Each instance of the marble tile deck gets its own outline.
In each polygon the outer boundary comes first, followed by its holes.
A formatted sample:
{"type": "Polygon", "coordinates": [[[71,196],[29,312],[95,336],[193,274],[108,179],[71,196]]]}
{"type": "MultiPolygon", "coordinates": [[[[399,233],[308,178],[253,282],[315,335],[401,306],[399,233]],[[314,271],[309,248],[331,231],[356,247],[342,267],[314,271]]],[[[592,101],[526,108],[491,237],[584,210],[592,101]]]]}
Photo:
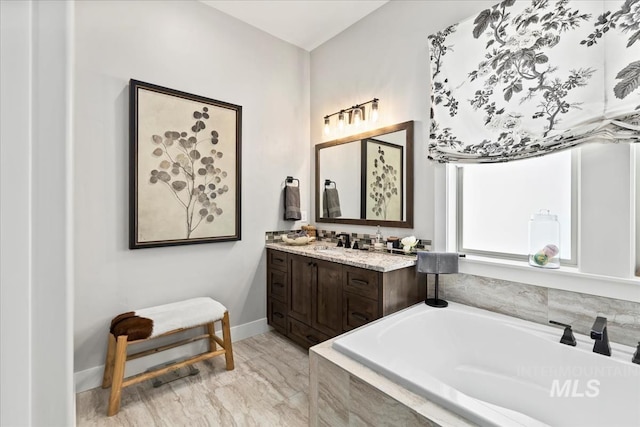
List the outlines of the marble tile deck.
{"type": "Polygon", "coordinates": [[[226,371],[224,357],[218,357],[193,365],[201,370],[198,375],[174,381],[155,389],[150,380],[123,389],[121,411],[111,418],[105,415],[110,391],[99,388],[76,394],[76,408],[77,426],[266,426],[308,426],[309,357],[306,351],[275,332],[268,332],[233,343],[235,366],[233,371],[226,371]]]}

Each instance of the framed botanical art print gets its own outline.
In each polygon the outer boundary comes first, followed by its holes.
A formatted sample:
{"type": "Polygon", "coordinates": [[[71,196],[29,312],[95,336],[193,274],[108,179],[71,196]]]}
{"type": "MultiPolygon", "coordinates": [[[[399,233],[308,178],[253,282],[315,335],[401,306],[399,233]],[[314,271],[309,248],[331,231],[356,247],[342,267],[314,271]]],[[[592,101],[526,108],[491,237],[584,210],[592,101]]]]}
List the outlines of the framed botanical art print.
{"type": "Polygon", "coordinates": [[[130,249],[165,246],[240,240],[241,216],[240,189],[242,107],[232,104],[131,79],[130,84],[130,249]]]}
{"type": "Polygon", "coordinates": [[[402,221],[403,217],[403,146],[371,138],[362,139],[362,159],[361,163],[363,168],[361,190],[361,219],[375,219],[387,221],[402,221]]]}

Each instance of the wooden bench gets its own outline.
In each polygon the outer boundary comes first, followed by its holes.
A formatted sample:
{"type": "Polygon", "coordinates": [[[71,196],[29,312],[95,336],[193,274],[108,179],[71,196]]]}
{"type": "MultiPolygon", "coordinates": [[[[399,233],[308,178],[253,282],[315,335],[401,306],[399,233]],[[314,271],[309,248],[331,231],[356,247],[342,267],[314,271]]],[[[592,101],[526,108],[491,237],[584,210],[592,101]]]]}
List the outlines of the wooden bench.
{"type": "Polygon", "coordinates": [[[234,367],[228,311],[222,304],[208,297],[202,297],[125,313],[116,316],[111,322],[102,387],[111,389],[107,415],[112,416],[119,412],[122,388],[150,379],[198,362],[225,354],[226,370],[233,370],[234,367]],[[136,359],[203,339],[209,339],[209,350],[186,360],[136,375],[124,378],[126,361],[136,359]],[[160,337],[164,337],[198,327],[204,327],[206,333],[190,338],[131,354],[126,354],[129,345],[145,342],[160,337]],[[215,321],[222,321],[222,339],[215,334],[215,321]],[[218,343],[222,349],[217,349],[218,343]]]}

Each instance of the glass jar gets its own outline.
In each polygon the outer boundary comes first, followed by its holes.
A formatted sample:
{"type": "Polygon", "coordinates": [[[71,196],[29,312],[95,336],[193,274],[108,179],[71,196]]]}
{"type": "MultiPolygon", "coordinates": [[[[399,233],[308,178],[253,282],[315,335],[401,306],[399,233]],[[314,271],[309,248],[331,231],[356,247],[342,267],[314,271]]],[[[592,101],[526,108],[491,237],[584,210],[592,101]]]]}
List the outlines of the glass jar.
{"type": "Polygon", "coordinates": [[[549,210],[542,209],[539,213],[531,215],[529,223],[529,265],[542,268],[560,268],[560,225],[556,215],[550,214],[549,210]]]}

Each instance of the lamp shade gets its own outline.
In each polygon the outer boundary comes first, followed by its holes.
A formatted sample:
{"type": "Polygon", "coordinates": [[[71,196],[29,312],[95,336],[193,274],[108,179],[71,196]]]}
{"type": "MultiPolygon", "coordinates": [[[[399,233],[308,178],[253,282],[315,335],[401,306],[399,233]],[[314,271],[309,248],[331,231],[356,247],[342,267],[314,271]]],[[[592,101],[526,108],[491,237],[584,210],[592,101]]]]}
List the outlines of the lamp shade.
{"type": "Polygon", "coordinates": [[[458,273],[458,262],[459,258],[457,253],[431,252],[423,251],[425,252],[418,252],[417,267],[418,272],[433,274],[447,274],[458,273]]]}

